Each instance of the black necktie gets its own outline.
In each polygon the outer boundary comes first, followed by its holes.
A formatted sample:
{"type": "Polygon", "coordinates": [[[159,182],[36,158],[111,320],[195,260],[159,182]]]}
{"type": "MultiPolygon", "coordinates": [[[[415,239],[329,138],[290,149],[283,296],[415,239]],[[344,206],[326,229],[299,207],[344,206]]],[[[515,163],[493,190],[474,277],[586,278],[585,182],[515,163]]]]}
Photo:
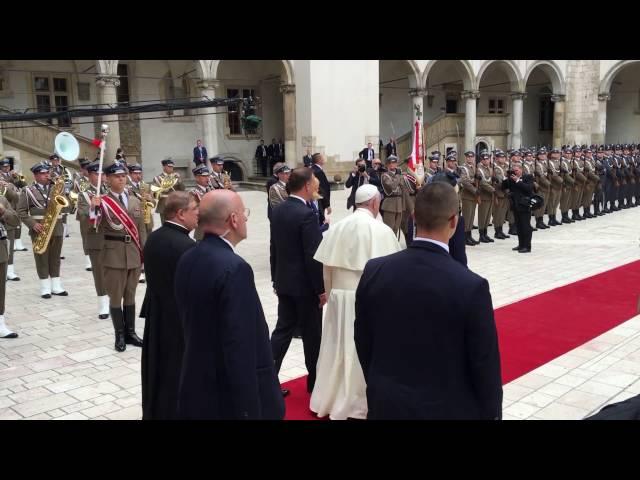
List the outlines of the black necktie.
{"type": "Polygon", "coordinates": [[[119,196],[119,200],[122,206],[126,208],[122,194],[117,195],[119,196]]]}

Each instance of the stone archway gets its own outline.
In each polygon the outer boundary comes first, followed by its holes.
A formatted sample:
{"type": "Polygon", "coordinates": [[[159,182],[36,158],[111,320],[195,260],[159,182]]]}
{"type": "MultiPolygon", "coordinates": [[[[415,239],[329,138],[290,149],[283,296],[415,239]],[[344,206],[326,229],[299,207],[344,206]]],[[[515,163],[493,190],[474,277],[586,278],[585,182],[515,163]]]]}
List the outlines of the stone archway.
{"type": "Polygon", "coordinates": [[[637,114],[640,109],[640,60],[629,60],[617,63],[607,72],[600,85],[598,124],[594,128],[595,133],[592,137],[593,141],[599,143],[638,143],[640,139],[640,119],[637,114]]]}
{"type": "Polygon", "coordinates": [[[523,105],[523,145],[550,145],[559,148],[564,141],[565,82],[559,67],[552,61],[535,61],[528,67],[523,80],[523,87],[526,95],[523,105]]]}

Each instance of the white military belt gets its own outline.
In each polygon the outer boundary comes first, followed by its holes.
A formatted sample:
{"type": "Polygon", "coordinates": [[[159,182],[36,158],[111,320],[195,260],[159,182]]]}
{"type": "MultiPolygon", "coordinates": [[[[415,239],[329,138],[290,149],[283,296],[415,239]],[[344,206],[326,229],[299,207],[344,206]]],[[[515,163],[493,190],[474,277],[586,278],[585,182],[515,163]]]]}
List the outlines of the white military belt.
{"type": "MultiPolygon", "coordinates": [[[[42,215],[33,215],[31,218],[35,220],[40,220],[44,219],[44,216],[42,215]]],[[[59,220],[62,219],[62,215],[60,215],[56,218],[59,220]]]]}

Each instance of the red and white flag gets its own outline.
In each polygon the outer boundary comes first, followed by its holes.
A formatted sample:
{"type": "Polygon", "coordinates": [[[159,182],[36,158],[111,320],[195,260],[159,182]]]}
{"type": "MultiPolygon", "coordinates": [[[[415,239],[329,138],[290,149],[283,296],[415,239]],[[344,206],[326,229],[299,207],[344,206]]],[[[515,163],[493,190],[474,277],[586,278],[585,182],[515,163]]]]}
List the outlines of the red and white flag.
{"type": "Polygon", "coordinates": [[[420,123],[417,119],[414,125],[412,152],[409,158],[408,167],[411,171],[415,173],[418,165],[423,163],[422,152],[423,147],[421,140],[420,123]]]}

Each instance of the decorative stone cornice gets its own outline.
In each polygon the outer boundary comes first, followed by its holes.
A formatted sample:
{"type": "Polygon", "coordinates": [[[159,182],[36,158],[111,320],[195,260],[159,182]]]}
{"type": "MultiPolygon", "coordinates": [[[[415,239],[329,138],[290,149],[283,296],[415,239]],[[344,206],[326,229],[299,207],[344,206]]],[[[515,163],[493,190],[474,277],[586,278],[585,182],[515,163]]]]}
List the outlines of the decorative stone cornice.
{"type": "Polygon", "coordinates": [[[524,92],[512,92],[511,95],[512,100],[524,100],[527,96],[528,95],[524,92]]]}
{"type": "Polygon", "coordinates": [[[608,101],[611,99],[611,95],[608,93],[599,93],[598,96],[598,100],[604,102],[608,101]]]}
{"type": "Polygon", "coordinates": [[[279,88],[280,92],[284,94],[291,94],[295,93],[295,85],[293,84],[281,84],[279,88]]]}
{"type": "Polygon", "coordinates": [[[566,95],[559,94],[561,95],[553,95],[550,97],[551,101],[555,103],[562,102],[566,101],[566,95]]]}
{"type": "Polygon", "coordinates": [[[422,89],[417,88],[413,89],[410,89],[408,93],[409,96],[412,97],[423,97],[427,95],[427,91],[426,89],[422,89]]]}
{"type": "Polygon", "coordinates": [[[464,91],[460,92],[460,95],[462,99],[476,99],[480,98],[480,91],[469,90],[468,91],[464,91]]]}
{"type": "Polygon", "coordinates": [[[96,84],[101,87],[118,87],[120,84],[119,76],[115,75],[96,75],[96,84]]]}

